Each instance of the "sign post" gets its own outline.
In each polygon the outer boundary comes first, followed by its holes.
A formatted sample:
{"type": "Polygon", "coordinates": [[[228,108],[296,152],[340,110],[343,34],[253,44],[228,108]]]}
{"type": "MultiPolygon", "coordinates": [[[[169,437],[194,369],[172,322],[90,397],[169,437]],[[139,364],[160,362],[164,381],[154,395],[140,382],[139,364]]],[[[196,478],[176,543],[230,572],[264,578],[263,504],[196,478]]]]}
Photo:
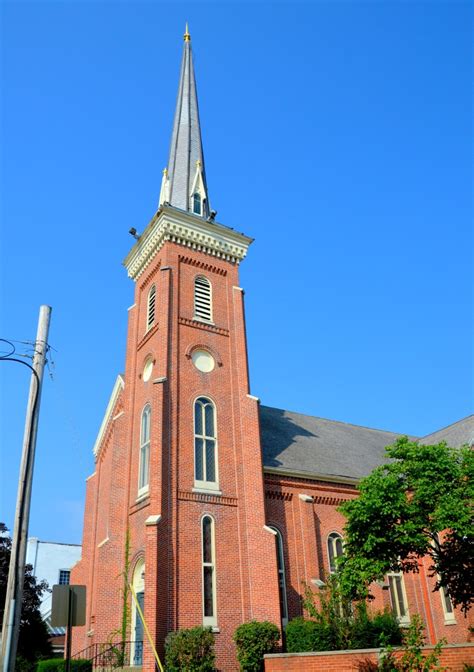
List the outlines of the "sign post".
{"type": "Polygon", "coordinates": [[[85,625],[86,599],[86,586],[76,585],[53,585],[51,623],[52,627],[67,627],[65,671],[70,672],[72,629],[73,626],[78,626],[85,625]]]}

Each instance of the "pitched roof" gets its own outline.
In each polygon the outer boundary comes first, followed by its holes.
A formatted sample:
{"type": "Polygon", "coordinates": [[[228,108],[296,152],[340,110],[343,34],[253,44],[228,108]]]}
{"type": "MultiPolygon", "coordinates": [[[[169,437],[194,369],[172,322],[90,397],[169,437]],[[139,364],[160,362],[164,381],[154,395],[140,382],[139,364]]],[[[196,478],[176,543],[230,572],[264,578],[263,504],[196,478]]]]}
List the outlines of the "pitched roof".
{"type": "Polygon", "coordinates": [[[209,199],[207,188],[199,115],[197,92],[190,37],[186,27],[177,100],[170,149],[168,168],[169,173],[164,175],[164,179],[169,181],[168,189],[169,193],[166,198],[162,192],[161,197],[173,206],[186,211],[190,211],[190,197],[197,179],[201,185],[200,193],[203,200],[203,217],[209,217],[209,199]]]}
{"type": "Polygon", "coordinates": [[[377,466],[385,461],[384,448],[396,439],[400,434],[345,423],[264,406],[260,406],[261,435],[264,467],[303,474],[327,476],[332,478],[357,479],[367,475],[377,466]]]}
{"type": "Polygon", "coordinates": [[[463,444],[474,445],[474,414],[466,417],[446,427],[436,431],[421,438],[419,442],[425,445],[438,443],[445,440],[447,444],[453,447],[461,447],[463,444]]]}

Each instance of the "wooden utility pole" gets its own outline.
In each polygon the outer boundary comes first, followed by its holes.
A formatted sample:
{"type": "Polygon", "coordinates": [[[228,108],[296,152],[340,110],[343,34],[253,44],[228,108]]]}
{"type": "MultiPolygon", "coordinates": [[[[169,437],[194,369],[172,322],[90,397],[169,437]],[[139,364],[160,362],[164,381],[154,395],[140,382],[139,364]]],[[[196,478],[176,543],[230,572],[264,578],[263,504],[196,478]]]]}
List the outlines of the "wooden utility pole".
{"type": "Polygon", "coordinates": [[[43,374],[46,359],[51,307],[42,304],[40,309],[36,342],[35,347],[26,417],[15,518],[2,632],[2,672],[14,672],[18,641],[23,593],[26,554],[33,472],[43,374]]]}

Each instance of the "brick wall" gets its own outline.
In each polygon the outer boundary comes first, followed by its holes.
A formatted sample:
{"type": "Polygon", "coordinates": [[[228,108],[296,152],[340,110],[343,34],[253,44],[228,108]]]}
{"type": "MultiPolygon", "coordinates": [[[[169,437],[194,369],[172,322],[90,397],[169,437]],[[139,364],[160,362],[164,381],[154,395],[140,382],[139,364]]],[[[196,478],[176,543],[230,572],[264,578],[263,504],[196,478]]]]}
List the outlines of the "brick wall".
{"type": "MultiPolygon", "coordinates": [[[[88,586],[87,625],[74,633],[73,651],[109,640],[121,622],[125,538],[128,527],[130,538],[130,579],[138,557],[145,557],[145,619],[160,653],[167,632],[203,623],[201,520],[205,513],[215,520],[215,571],[217,590],[217,618],[216,647],[219,668],[229,670],[238,669],[232,636],[238,624],[255,618],[279,623],[279,604],[274,535],[265,529],[265,508],[257,400],[249,395],[243,293],[238,284],[237,265],[167,242],[136,284],[134,304],[129,311],[124,391],[112,412],[96,459],[96,474],[90,482],[85,517],[83,558],[74,575],[88,586]],[[194,400],[203,395],[215,402],[217,421],[219,495],[194,491],[194,400]],[[151,434],[149,492],[138,500],[140,418],[146,403],[151,406],[151,434]],[[194,282],[196,275],[205,275],[212,284],[213,326],[194,321],[194,282]],[[213,353],[217,367],[209,374],[198,372],[189,355],[197,345],[213,353]],[[153,283],[156,287],[156,317],[154,326],[147,331],[146,319],[148,294],[153,283]],[[150,380],[142,379],[143,365],[149,357],[155,362],[150,380]]],[[[146,646],[143,670],[153,669],[153,659],[146,646]]],[[[135,636],[129,627],[128,638],[135,636]]]]}
{"type": "MultiPolygon", "coordinates": [[[[354,486],[300,478],[288,477],[267,473],[265,477],[267,524],[278,528],[282,537],[284,556],[289,620],[302,614],[301,595],[303,591],[303,583],[310,585],[317,597],[319,589],[312,583],[313,579],[325,580],[329,570],[327,541],[330,534],[336,532],[343,536],[345,520],[342,514],[337,510],[341,503],[357,495],[354,486]]],[[[456,608],[451,619],[447,619],[443,609],[441,592],[434,591],[435,579],[429,576],[428,561],[420,563],[419,573],[405,574],[403,578],[408,605],[409,615],[419,614],[425,623],[427,642],[434,645],[441,637],[454,644],[469,641],[469,620],[456,608]]],[[[370,587],[375,599],[370,605],[371,610],[391,609],[390,592],[377,584],[370,587]]]]}
{"type": "MultiPolygon", "coordinates": [[[[360,650],[336,652],[326,652],[291,654],[273,654],[265,656],[265,672],[320,672],[356,672],[359,668],[359,664],[365,661],[377,662],[380,655],[380,649],[360,650]]],[[[456,644],[444,646],[440,662],[450,672],[463,672],[465,663],[474,665],[474,644],[456,644]]],[[[424,650],[427,654],[434,648],[427,646],[424,650]]]]}

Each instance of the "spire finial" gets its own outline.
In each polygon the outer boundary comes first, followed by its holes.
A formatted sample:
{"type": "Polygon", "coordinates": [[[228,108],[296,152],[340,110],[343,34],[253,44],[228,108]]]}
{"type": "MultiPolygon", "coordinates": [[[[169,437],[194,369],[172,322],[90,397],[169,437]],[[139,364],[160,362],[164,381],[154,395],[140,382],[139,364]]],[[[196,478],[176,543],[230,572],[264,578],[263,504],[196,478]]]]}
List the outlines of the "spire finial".
{"type": "Polygon", "coordinates": [[[191,38],[188,27],[188,23],[186,21],[185,32],[183,37],[185,42],[191,41],[191,38]]]}

